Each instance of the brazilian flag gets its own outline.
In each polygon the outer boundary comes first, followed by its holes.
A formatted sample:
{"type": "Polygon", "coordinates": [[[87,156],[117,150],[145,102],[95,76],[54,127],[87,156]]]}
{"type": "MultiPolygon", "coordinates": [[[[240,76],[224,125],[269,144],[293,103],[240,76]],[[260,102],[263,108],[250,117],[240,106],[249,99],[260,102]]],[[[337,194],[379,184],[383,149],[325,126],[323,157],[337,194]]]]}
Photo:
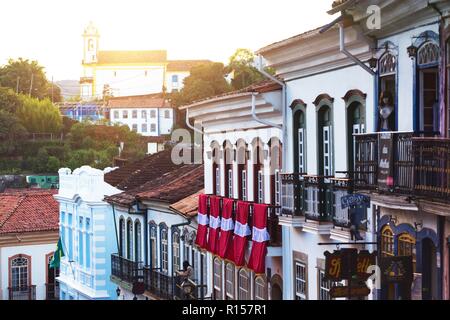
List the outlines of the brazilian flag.
{"type": "Polygon", "coordinates": [[[50,263],[50,268],[58,268],[60,267],[60,263],[61,257],[64,257],[65,255],[63,250],[61,238],[60,237],[57,244],[57,248],[50,263]]]}

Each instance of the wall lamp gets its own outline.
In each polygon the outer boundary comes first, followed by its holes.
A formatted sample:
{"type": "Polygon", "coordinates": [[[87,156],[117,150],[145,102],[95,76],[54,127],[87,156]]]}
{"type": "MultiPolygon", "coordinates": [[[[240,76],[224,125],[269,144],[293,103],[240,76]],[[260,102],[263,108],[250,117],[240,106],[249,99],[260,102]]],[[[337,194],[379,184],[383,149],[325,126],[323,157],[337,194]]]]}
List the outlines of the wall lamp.
{"type": "Polygon", "coordinates": [[[416,231],[420,231],[423,227],[423,221],[419,221],[421,222],[414,222],[415,229],[416,231]]]}
{"type": "Polygon", "coordinates": [[[397,224],[398,220],[399,219],[395,216],[391,215],[389,215],[389,224],[393,223],[394,225],[397,224]]]}

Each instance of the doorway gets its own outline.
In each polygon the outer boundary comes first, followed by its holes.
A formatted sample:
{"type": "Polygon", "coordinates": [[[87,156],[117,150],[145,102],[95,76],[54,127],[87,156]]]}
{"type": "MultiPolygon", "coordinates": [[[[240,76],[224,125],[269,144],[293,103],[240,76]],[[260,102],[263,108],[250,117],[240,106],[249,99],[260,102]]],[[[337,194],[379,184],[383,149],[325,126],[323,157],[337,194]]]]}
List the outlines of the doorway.
{"type": "Polygon", "coordinates": [[[438,67],[420,70],[420,106],[418,118],[419,122],[419,127],[420,131],[425,132],[435,132],[439,130],[439,76],[438,67]]]}
{"type": "Polygon", "coordinates": [[[436,256],[436,248],[433,243],[431,239],[426,238],[422,240],[422,300],[434,300],[436,297],[437,289],[435,284],[437,284],[436,256]]]}

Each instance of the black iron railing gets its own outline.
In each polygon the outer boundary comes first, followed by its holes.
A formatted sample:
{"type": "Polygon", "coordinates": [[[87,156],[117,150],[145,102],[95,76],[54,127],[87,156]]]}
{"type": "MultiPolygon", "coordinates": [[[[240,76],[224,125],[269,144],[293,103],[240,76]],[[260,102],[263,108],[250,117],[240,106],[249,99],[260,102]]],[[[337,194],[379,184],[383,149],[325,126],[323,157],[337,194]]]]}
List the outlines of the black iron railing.
{"type": "Polygon", "coordinates": [[[54,282],[56,283],[47,283],[45,284],[46,288],[46,300],[59,300],[60,291],[59,288],[59,282],[54,282]]]}
{"type": "Polygon", "coordinates": [[[333,177],[315,176],[304,176],[304,191],[303,189],[304,197],[304,211],[306,219],[323,222],[331,221],[333,209],[333,190],[329,179],[333,177]]]}
{"type": "Polygon", "coordinates": [[[414,167],[414,191],[415,195],[430,198],[437,198],[446,200],[450,199],[450,139],[424,138],[415,138],[413,141],[414,167]]]}
{"type": "Polygon", "coordinates": [[[390,166],[393,178],[392,185],[388,188],[380,184],[378,180],[380,157],[381,152],[386,152],[386,150],[380,150],[379,137],[382,133],[355,135],[356,148],[354,173],[355,188],[362,190],[375,190],[386,193],[394,193],[411,196],[426,197],[448,201],[450,194],[450,139],[418,137],[426,135],[423,133],[392,133],[392,162],[390,166]]]}
{"type": "Polygon", "coordinates": [[[288,174],[281,174],[281,216],[290,216],[294,217],[303,216],[303,209],[304,197],[303,174],[295,173],[288,174]]]}
{"type": "Polygon", "coordinates": [[[36,300],[36,288],[35,284],[30,286],[12,287],[8,287],[9,296],[9,300],[36,300]]]}
{"type": "Polygon", "coordinates": [[[120,256],[117,254],[111,254],[111,268],[112,275],[118,278],[122,281],[132,284],[136,282],[143,277],[143,262],[135,262],[120,256]]]}

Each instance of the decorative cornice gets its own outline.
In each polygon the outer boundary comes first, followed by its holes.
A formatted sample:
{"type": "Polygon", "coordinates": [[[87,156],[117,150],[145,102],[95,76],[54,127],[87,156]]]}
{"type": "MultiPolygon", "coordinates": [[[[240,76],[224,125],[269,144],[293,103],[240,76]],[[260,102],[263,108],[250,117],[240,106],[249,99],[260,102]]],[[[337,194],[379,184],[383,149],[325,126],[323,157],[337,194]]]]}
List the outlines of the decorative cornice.
{"type": "Polygon", "coordinates": [[[317,97],[313,103],[316,107],[320,104],[321,101],[326,100],[330,101],[332,103],[334,102],[334,98],[333,98],[327,94],[325,93],[318,95],[317,97]]]}
{"type": "Polygon", "coordinates": [[[352,96],[356,96],[360,97],[365,100],[367,96],[367,94],[357,89],[352,89],[354,90],[349,90],[342,99],[346,102],[350,101],[349,100],[352,96]]]}

